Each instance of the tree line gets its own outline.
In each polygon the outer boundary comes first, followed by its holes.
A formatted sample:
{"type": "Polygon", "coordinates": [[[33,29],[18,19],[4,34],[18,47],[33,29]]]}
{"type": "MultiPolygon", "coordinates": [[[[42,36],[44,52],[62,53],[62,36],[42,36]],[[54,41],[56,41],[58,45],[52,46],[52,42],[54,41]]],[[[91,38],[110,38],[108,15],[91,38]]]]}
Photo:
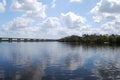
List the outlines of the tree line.
{"type": "Polygon", "coordinates": [[[114,35],[116,34],[108,35],[99,35],[95,34],[87,35],[89,34],[85,34],[81,36],[74,35],[65,37],[58,40],[58,41],[63,42],[77,42],[86,43],[90,43],[103,44],[120,44],[120,35],[114,35]]]}

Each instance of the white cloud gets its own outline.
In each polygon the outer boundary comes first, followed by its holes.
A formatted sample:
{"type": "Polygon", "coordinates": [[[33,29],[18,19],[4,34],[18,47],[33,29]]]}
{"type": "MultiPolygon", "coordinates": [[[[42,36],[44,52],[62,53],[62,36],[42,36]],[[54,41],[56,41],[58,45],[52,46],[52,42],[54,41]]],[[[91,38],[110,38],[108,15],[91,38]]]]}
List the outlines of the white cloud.
{"type": "Polygon", "coordinates": [[[34,24],[34,20],[33,19],[22,16],[20,17],[15,18],[13,21],[8,22],[8,23],[3,25],[1,30],[1,36],[3,35],[9,37],[32,37],[47,38],[59,38],[60,36],[61,28],[59,27],[61,27],[59,22],[60,22],[58,18],[54,17],[50,17],[48,18],[36,25],[32,25],[34,24]],[[58,35],[59,33],[59,37],[58,35]]]}
{"type": "Polygon", "coordinates": [[[24,15],[20,17],[15,18],[12,22],[11,20],[8,24],[3,25],[2,30],[0,30],[4,32],[0,33],[5,35],[3,36],[7,36],[12,37],[10,36],[17,37],[31,37],[48,38],[59,38],[70,35],[80,35],[89,33],[90,34],[94,33],[98,30],[85,23],[86,21],[86,19],[84,17],[77,15],[76,14],[72,12],[69,12],[65,14],[63,13],[62,12],[60,17],[49,17],[43,21],[39,22],[39,24],[33,25],[35,21],[34,19],[27,17],[24,16],[24,15]]]}
{"type": "MultiPolygon", "coordinates": [[[[33,37],[48,38],[58,38],[63,37],[69,35],[74,35],[72,34],[80,35],[83,34],[79,31],[81,31],[83,32],[87,30],[82,31],[83,29],[83,27],[78,25],[80,24],[84,24],[85,21],[83,17],[77,15],[71,12],[67,12],[69,13],[63,14],[62,13],[60,17],[49,17],[43,21],[36,25],[33,25],[35,20],[31,18],[23,16],[15,18],[15,19],[7,24],[5,24],[2,28],[2,32],[3,30],[4,35],[9,36],[14,36],[12,37],[16,36],[21,37],[19,36],[26,37],[33,37]],[[64,24],[63,26],[63,23],[66,21],[65,26],[64,24]],[[69,18],[70,20],[71,21],[67,21],[65,20],[68,20],[69,18]],[[70,25],[70,27],[66,26],[69,24],[70,25]],[[76,27],[74,28],[70,28],[72,27],[76,27]],[[72,23],[70,24],[68,23],[72,23]],[[8,33],[10,34],[7,34],[8,33]]],[[[87,29],[89,28],[84,28],[87,29]]]]}
{"type": "Polygon", "coordinates": [[[99,23],[102,19],[102,17],[100,16],[93,16],[94,22],[95,22],[99,23]]]}
{"type": "MultiPolygon", "coordinates": [[[[0,32],[1,35],[12,37],[31,37],[48,38],[58,38],[70,35],[74,35],[91,34],[95,33],[102,34],[120,34],[120,27],[119,17],[120,19],[119,11],[114,10],[112,10],[116,12],[112,12],[109,10],[112,9],[111,7],[113,7],[118,4],[120,3],[112,0],[111,1],[109,0],[104,1],[102,0],[98,3],[97,3],[96,7],[95,7],[90,11],[95,14],[93,17],[95,21],[95,22],[99,22],[103,20],[101,19],[105,19],[107,21],[100,27],[93,27],[87,24],[86,22],[87,22],[85,17],[75,14],[74,12],[62,13],[61,14],[59,17],[49,17],[44,20],[39,22],[39,24],[36,23],[36,18],[43,18],[47,15],[45,14],[46,6],[36,0],[13,0],[11,8],[14,10],[18,11],[22,11],[24,12],[22,16],[16,18],[6,24],[2,26],[2,30],[0,32]],[[109,6],[110,5],[103,5],[109,1],[111,8],[110,6],[110,9],[109,6]],[[104,6],[107,6],[108,9],[109,7],[108,11],[101,8],[107,8],[104,6]],[[111,5],[113,3],[114,3],[112,6],[111,5]]],[[[2,4],[6,5],[5,1],[4,3],[3,1],[2,4]]],[[[53,0],[54,4],[56,1],[57,0],[53,0]]],[[[55,7],[54,5],[53,7],[55,7]]]]}
{"type": "Polygon", "coordinates": [[[29,19],[31,18],[18,17],[16,18],[11,22],[12,26],[14,26],[14,28],[23,28],[30,27],[30,26],[33,22],[35,20],[29,19]]]}
{"type": "Polygon", "coordinates": [[[120,0],[101,0],[101,1],[97,3],[97,5],[93,8],[91,12],[97,13],[101,12],[102,13],[106,13],[110,14],[115,13],[117,14],[118,13],[119,15],[120,11],[119,12],[120,4],[120,0]]]}
{"type": "Polygon", "coordinates": [[[70,0],[70,2],[81,2],[83,0],[70,0]]]}
{"type": "Polygon", "coordinates": [[[49,17],[39,25],[42,26],[44,28],[51,28],[60,27],[60,22],[58,18],[56,17],[49,17]]]}
{"type": "Polygon", "coordinates": [[[111,21],[113,22],[107,22],[100,27],[101,31],[101,34],[120,34],[120,22],[114,21],[115,22],[111,21]]]}
{"type": "Polygon", "coordinates": [[[72,12],[69,12],[65,14],[62,13],[60,17],[49,17],[43,21],[39,22],[39,24],[35,25],[33,25],[35,20],[31,18],[25,17],[23,16],[15,18],[14,20],[9,22],[9,23],[2,26],[1,35],[11,37],[29,37],[46,38],[59,38],[70,35],[74,35],[91,34],[95,34],[93,33],[102,34],[120,34],[120,22],[116,21],[112,22],[113,21],[109,22],[108,22],[104,24],[100,27],[93,27],[89,25],[88,25],[84,22],[87,20],[81,16],[79,16],[72,12]],[[69,24],[69,28],[68,26],[69,24]]]}
{"type": "Polygon", "coordinates": [[[0,2],[0,12],[4,12],[5,11],[6,1],[7,0],[2,0],[4,1],[0,2]]]}
{"type": "Polygon", "coordinates": [[[46,5],[44,5],[40,2],[36,0],[12,0],[12,2],[11,9],[14,10],[21,11],[25,11],[26,12],[25,16],[31,17],[35,17],[36,19],[36,17],[41,18],[45,18],[46,16],[45,12],[46,8],[46,5]]]}
{"type": "Polygon", "coordinates": [[[3,0],[3,5],[6,6],[6,0],[3,0]]]}
{"type": "MultiPolygon", "coordinates": [[[[24,13],[19,17],[14,18],[12,21],[11,21],[3,25],[1,29],[0,28],[1,34],[2,35],[9,37],[39,37],[40,33],[40,29],[38,25],[37,27],[35,23],[36,22],[36,18],[45,18],[46,16],[45,12],[46,8],[46,5],[44,5],[40,2],[37,0],[12,0],[11,9],[17,11],[21,11],[24,13]]],[[[6,4],[4,0],[3,2],[5,4],[6,4]]]]}
{"type": "Polygon", "coordinates": [[[60,19],[56,17],[48,17],[47,19],[39,23],[37,26],[39,26],[40,35],[41,33],[44,39],[45,38],[59,38],[64,36],[65,34],[66,36],[66,31],[62,26],[60,22],[60,19]],[[65,30],[65,31],[64,32],[64,30],[65,30]]]}
{"type": "MultiPolygon", "coordinates": [[[[12,36],[13,37],[27,35],[25,34],[29,33],[29,30],[30,32],[33,30],[30,30],[32,25],[32,23],[35,21],[29,18],[19,17],[15,18],[15,19],[11,21],[6,24],[5,23],[2,27],[2,30],[5,36],[6,33],[6,36],[10,36],[8,37],[12,36]],[[8,35],[8,33],[9,33],[9,34],[8,35]]],[[[33,27],[33,29],[34,29],[34,28],[33,27]]]]}
{"type": "Polygon", "coordinates": [[[76,14],[72,12],[69,12],[65,14],[63,13],[61,13],[62,20],[63,20],[65,25],[68,27],[73,28],[79,27],[86,22],[86,19],[84,17],[76,15],[76,14]]]}
{"type": "Polygon", "coordinates": [[[55,8],[56,6],[56,0],[53,0],[52,2],[52,6],[50,7],[55,8]]]}
{"type": "Polygon", "coordinates": [[[120,0],[99,0],[101,1],[97,3],[95,7],[91,10],[92,11],[90,12],[95,14],[95,16],[93,16],[94,21],[97,22],[101,22],[102,24],[100,28],[99,26],[99,33],[104,34],[120,34],[120,23],[119,25],[120,21],[119,23],[120,15],[120,9],[119,11],[120,7],[120,0]]]}
{"type": "Polygon", "coordinates": [[[109,18],[113,19],[116,19],[120,17],[120,9],[119,11],[120,7],[120,0],[101,0],[101,1],[97,3],[95,7],[91,10],[91,13],[95,13],[97,16],[101,16],[101,18],[111,19],[109,18]]]}

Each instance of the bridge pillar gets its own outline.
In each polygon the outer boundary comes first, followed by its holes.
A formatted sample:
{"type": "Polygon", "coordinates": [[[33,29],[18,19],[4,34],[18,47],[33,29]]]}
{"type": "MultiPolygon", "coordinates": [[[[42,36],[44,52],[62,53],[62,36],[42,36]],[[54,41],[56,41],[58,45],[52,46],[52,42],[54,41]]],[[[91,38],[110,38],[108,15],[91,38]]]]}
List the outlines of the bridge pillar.
{"type": "Polygon", "coordinates": [[[27,42],[28,40],[29,39],[24,39],[24,42],[27,42]]]}
{"type": "Polygon", "coordinates": [[[18,37],[17,42],[20,42],[22,40],[19,38],[18,37]]]}
{"type": "Polygon", "coordinates": [[[30,39],[30,42],[33,42],[34,40],[35,39],[30,39]]]}
{"type": "Polygon", "coordinates": [[[38,42],[40,40],[38,39],[34,40],[38,42]]]}
{"type": "Polygon", "coordinates": [[[12,42],[12,38],[8,38],[8,41],[11,42],[12,42]]]}
{"type": "Polygon", "coordinates": [[[0,38],[0,41],[2,41],[2,38],[0,38]]]}

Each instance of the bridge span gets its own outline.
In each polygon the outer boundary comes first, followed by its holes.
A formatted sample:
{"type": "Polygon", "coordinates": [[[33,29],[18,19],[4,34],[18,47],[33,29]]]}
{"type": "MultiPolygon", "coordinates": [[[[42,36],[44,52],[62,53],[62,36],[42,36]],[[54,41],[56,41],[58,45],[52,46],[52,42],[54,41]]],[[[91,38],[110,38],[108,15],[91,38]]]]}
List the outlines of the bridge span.
{"type": "Polygon", "coordinates": [[[46,41],[54,41],[56,40],[48,39],[41,39],[29,38],[6,38],[0,37],[0,42],[4,41],[11,42],[33,42],[46,41]]]}

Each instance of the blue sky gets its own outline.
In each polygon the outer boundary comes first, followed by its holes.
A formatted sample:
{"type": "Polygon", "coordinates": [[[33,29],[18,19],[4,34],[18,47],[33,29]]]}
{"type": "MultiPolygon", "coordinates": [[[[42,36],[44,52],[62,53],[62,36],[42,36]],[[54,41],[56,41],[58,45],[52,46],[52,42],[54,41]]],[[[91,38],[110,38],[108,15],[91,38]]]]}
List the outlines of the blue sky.
{"type": "Polygon", "coordinates": [[[43,38],[59,38],[70,35],[79,35],[81,36],[83,34],[95,34],[93,33],[100,34],[120,34],[120,20],[119,22],[120,14],[119,16],[120,10],[119,12],[120,6],[120,0],[74,0],[0,0],[0,36],[5,37],[24,37],[43,38]]]}

